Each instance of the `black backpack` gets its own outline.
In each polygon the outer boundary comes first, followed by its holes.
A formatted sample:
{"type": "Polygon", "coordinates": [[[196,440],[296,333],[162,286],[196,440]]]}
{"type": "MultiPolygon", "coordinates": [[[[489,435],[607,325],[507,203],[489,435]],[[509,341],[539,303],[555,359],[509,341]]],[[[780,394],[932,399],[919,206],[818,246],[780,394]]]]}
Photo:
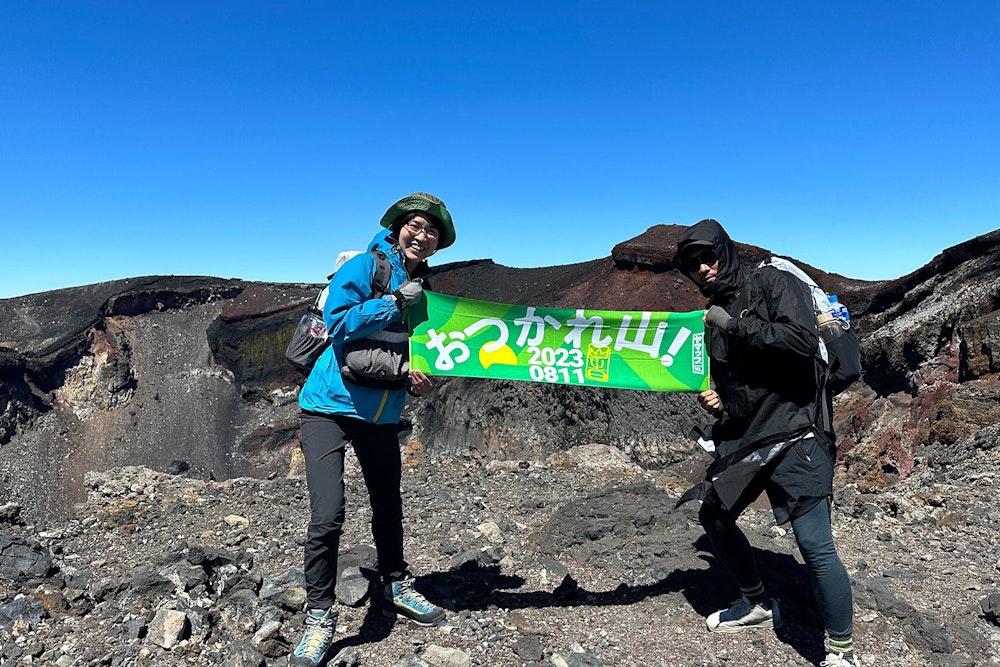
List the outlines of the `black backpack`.
{"type": "MultiPolygon", "coordinates": [[[[841,325],[841,333],[829,341],[820,340],[820,349],[816,354],[821,358],[825,357],[825,387],[831,397],[840,393],[860,378],[863,370],[861,365],[860,342],[855,330],[848,319],[841,318],[837,320],[841,325]],[[825,348],[825,356],[821,348],[825,348]]],[[[783,258],[771,257],[761,263],[760,267],[769,266],[791,273],[805,284],[813,298],[814,313],[817,317],[822,313],[828,313],[830,298],[823,290],[793,263],[783,258]]],[[[846,307],[843,313],[846,317],[846,307]]]]}
{"type": "Polygon", "coordinates": [[[863,371],[861,363],[860,344],[855,328],[851,327],[829,342],[825,342],[828,355],[828,364],[826,376],[826,386],[832,396],[839,394],[856,381],[860,379],[863,371]]]}
{"type": "MultiPolygon", "coordinates": [[[[308,375],[317,360],[330,344],[323,316],[323,310],[329,291],[329,283],[318,294],[300,320],[285,351],[285,359],[304,375],[308,375]]],[[[376,267],[372,282],[373,299],[387,294],[392,272],[392,268],[385,254],[377,249],[369,252],[374,256],[376,267]]],[[[327,281],[331,280],[334,274],[327,277],[327,281]]]]}

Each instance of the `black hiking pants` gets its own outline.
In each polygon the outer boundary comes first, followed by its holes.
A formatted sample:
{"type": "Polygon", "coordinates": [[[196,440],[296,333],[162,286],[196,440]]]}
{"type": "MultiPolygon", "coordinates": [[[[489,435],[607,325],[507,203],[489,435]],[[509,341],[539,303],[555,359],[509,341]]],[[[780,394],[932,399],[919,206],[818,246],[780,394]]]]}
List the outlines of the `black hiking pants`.
{"type": "MultiPolygon", "coordinates": [[[[832,534],[830,498],[821,499],[810,509],[790,519],[796,541],[808,570],[820,613],[828,634],[832,637],[850,636],[853,630],[853,601],[849,576],[836,551],[832,534]]],[[[705,498],[699,516],[701,522],[713,544],[715,554],[742,588],[749,589],[762,582],[751,545],[735,521],[747,505],[740,504],[727,511],[713,490],[705,498]]]]}
{"type": "Polygon", "coordinates": [[[310,499],[310,518],[305,545],[304,569],[309,608],[327,609],[334,604],[339,546],[345,516],[344,469],[345,445],[351,442],[361,467],[372,510],[371,529],[377,553],[379,573],[384,577],[408,569],[403,557],[403,544],[401,484],[401,464],[396,424],[373,424],[360,419],[302,411],[301,416],[301,443],[306,465],[306,477],[310,499]]]}

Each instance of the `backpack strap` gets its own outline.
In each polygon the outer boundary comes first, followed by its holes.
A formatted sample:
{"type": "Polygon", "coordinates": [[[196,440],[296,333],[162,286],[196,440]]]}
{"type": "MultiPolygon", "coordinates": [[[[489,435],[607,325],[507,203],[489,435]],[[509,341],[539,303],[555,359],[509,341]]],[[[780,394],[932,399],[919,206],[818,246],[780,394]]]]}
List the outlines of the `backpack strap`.
{"type": "MultiPolygon", "coordinates": [[[[827,387],[827,382],[829,378],[829,363],[818,345],[813,356],[816,386],[816,395],[814,401],[815,411],[811,422],[819,429],[828,429],[832,431],[832,416],[829,405],[830,400],[827,387]]],[[[757,273],[766,266],[787,272],[809,287],[809,283],[801,278],[797,273],[773,262],[776,258],[770,258],[748,275],[744,288],[748,290],[748,311],[760,314],[758,307],[765,307],[763,291],[758,284],[761,276],[757,273]]],[[[788,266],[798,269],[786,261],[788,266]]]]}
{"type": "MultiPolygon", "coordinates": [[[[372,298],[380,298],[390,292],[389,288],[392,272],[392,267],[386,255],[380,250],[374,249],[370,251],[375,261],[375,271],[372,281],[372,298]]],[[[326,285],[315,297],[308,310],[313,313],[321,315],[329,292],[329,285],[326,285]]],[[[332,280],[334,273],[326,277],[328,281],[332,280]]]]}
{"type": "Polygon", "coordinates": [[[392,271],[391,265],[386,255],[380,250],[375,249],[370,251],[375,260],[375,272],[373,277],[372,286],[373,291],[372,298],[380,298],[390,292],[389,287],[392,271]]]}
{"type": "Polygon", "coordinates": [[[745,307],[739,314],[740,318],[752,313],[761,319],[767,319],[766,316],[767,307],[765,302],[764,291],[759,284],[760,278],[758,274],[758,269],[747,273],[743,285],[741,289],[744,294],[745,302],[745,307]]]}

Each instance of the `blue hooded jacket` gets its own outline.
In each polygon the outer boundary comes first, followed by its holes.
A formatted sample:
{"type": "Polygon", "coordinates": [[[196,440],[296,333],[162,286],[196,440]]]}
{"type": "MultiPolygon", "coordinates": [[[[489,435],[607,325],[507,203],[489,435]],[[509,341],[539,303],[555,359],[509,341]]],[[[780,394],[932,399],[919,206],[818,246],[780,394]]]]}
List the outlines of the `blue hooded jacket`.
{"type": "MultiPolygon", "coordinates": [[[[373,299],[371,295],[376,266],[375,258],[369,252],[357,255],[342,265],[332,278],[323,314],[331,344],[318,359],[299,394],[299,404],[302,409],[313,412],[359,418],[375,424],[398,423],[406,398],[406,389],[386,389],[366,387],[342,380],[343,343],[369,336],[384,329],[392,323],[401,321],[401,315],[391,294],[373,299]]],[[[388,289],[395,290],[409,278],[403,263],[403,254],[395,246],[395,241],[388,230],[382,230],[373,239],[367,250],[378,249],[386,255],[392,268],[388,289]]]]}

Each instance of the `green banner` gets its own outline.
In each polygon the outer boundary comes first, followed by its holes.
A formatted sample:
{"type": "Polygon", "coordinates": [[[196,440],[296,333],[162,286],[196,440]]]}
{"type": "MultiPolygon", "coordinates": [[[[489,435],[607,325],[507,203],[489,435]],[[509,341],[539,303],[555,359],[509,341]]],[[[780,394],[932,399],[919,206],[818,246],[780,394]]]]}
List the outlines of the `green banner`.
{"type": "Polygon", "coordinates": [[[641,390],[701,392],[709,388],[709,364],[702,311],[687,313],[628,312],[558,309],[500,304],[426,292],[427,319],[416,327],[410,339],[410,365],[429,375],[503,379],[641,390]]]}

